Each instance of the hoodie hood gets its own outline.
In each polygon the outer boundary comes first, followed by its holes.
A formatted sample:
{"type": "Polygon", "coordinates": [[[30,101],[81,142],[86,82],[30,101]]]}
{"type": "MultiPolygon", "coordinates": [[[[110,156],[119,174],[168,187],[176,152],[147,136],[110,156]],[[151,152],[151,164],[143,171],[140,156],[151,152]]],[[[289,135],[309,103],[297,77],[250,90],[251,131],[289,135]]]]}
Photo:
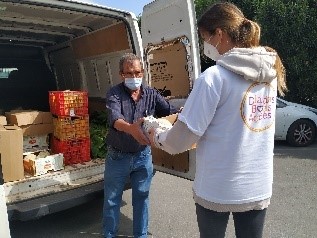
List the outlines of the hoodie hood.
{"type": "Polygon", "coordinates": [[[222,55],[220,59],[215,63],[237,74],[243,76],[247,80],[251,80],[255,82],[271,82],[277,75],[274,66],[276,59],[276,52],[269,52],[263,47],[259,47],[255,48],[234,48],[222,55]]]}

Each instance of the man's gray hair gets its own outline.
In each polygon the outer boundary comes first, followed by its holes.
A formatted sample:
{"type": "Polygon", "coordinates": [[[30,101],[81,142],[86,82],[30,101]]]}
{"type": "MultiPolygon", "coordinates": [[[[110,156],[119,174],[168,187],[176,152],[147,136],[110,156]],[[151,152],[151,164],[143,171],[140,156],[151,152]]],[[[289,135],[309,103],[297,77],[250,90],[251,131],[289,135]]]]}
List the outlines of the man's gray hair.
{"type": "Polygon", "coordinates": [[[126,62],[131,62],[131,63],[136,60],[138,60],[141,64],[141,65],[143,69],[142,61],[140,57],[132,53],[126,53],[122,56],[121,57],[119,63],[119,69],[120,73],[123,73],[123,64],[126,62]]]}

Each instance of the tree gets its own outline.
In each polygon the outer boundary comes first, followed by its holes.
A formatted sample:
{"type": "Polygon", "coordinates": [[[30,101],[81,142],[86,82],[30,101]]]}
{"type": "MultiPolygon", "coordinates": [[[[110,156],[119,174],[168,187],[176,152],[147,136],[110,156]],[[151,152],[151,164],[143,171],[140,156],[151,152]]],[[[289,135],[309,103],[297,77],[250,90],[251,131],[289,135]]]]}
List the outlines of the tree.
{"type": "Polygon", "coordinates": [[[317,49],[316,39],[317,37],[317,16],[316,5],[313,5],[311,1],[304,0],[300,1],[270,0],[272,1],[264,1],[260,4],[257,19],[261,24],[263,33],[262,43],[269,45],[276,49],[280,55],[286,68],[287,76],[287,83],[289,90],[286,96],[287,99],[312,106],[317,106],[317,57],[315,53],[317,49]]]}

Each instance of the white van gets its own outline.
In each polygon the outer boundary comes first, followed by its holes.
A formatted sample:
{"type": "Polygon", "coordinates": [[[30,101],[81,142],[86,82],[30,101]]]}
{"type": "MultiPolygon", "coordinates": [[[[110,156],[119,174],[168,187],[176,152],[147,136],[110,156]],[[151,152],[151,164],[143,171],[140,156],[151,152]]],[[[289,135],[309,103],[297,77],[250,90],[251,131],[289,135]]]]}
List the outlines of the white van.
{"type": "MultiPolygon", "coordinates": [[[[4,73],[0,75],[0,114],[15,108],[32,109],[49,111],[48,91],[57,90],[83,90],[88,92],[89,100],[89,112],[105,110],[105,93],[111,86],[121,82],[119,75],[119,58],[123,53],[132,52],[144,58],[145,71],[144,83],[156,88],[176,106],[182,106],[192,88],[194,81],[200,72],[199,49],[195,23],[196,21],[193,0],[157,0],[145,6],[141,19],[142,29],[140,33],[136,16],[129,12],[102,6],[64,0],[1,0],[0,5],[0,72],[16,71],[14,77],[10,77],[4,73]]],[[[66,166],[64,170],[4,183],[6,201],[10,220],[26,220],[36,218],[72,207],[91,200],[103,193],[103,183],[104,161],[102,157],[86,163],[66,166]]],[[[161,151],[153,150],[153,158],[156,169],[190,179],[194,178],[194,164],[195,150],[172,156],[161,151]]]]}

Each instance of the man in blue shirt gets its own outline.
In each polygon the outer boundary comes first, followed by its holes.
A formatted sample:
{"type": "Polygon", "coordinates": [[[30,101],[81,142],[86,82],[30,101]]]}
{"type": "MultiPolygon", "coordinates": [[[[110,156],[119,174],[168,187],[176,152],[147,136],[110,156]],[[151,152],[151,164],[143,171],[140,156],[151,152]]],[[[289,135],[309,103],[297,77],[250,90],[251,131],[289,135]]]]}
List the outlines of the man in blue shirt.
{"type": "Polygon", "coordinates": [[[104,181],[104,200],[103,221],[104,237],[115,237],[118,231],[120,211],[120,207],[125,184],[128,178],[130,178],[132,189],[133,221],[133,231],[134,237],[147,237],[148,223],[149,197],[149,193],[153,170],[150,142],[141,127],[143,121],[143,117],[151,115],[155,117],[163,117],[177,112],[177,109],[172,106],[154,89],[142,85],[143,71],[141,60],[138,56],[128,53],[121,57],[119,64],[120,75],[123,81],[110,89],[107,93],[107,99],[106,104],[108,116],[109,130],[106,140],[108,147],[108,151],[105,164],[104,181]]]}

